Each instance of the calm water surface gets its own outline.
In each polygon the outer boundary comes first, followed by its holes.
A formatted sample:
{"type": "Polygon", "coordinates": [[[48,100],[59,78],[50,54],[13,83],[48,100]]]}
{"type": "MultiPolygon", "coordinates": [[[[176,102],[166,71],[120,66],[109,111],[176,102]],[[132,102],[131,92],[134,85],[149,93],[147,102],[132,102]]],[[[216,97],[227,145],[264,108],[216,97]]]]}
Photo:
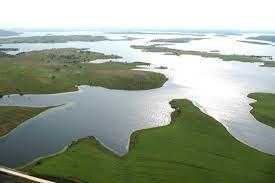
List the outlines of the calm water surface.
{"type": "MultiPolygon", "coordinates": [[[[51,44],[9,44],[4,47],[19,47],[21,51],[39,50],[49,48],[61,48],[66,47],[89,48],[93,51],[98,51],[109,54],[117,54],[123,57],[123,61],[140,61],[153,63],[152,67],[161,65],[168,66],[168,70],[153,70],[164,73],[170,79],[162,88],[144,91],[131,91],[111,90],[98,87],[81,86],[79,91],[60,94],[42,95],[26,95],[22,96],[16,95],[6,96],[0,99],[0,106],[31,106],[35,107],[63,105],[49,110],[34,118],[27,121],[0,140],[0,160],[1,164],[13,167],[23,165],[37,158],[55,153],[61,150],[74,140],[88,136],[94,136],[106,147],[120,155],[127,154],[130,134],[139,129],[161,126],[169,124],[172,110],[168,102],[175,98],[187,98],[193,101],[203,111],[212,116],[224,125],[228,132],[240,141],[254,148],[270,154],[275,154],[275,130],[255,120],[249,112],[251,108],[248,104],[254,101],[246,97],[249,92],[270,92],[275,93],[275,69],[260,67],[258,63],[223,62],[217,59],[185,55],[180,57],[158,53],[145,53],[139,50],[130,49],[131,44],[147,44],[149,40],[158,37],[165,38],[176,36],[170,35],[128,35],[144,38],[133,41],[106,41],[89,43],[81,42],[75,42],[51,44]]],[[[239,49],[239,44],[236,40],[242,39],[246,36],[214,37],[210,35],[211,39],[181,44],[177,44],[170,46],[181,49],[202,49],[207,50],[218,49],[226,53],[239,53],[271,55],[275,52],[275,47],[262,45],[245,44],[239,49]]],[[[118,39],[120,35],[111,35],[118,39]]]]}

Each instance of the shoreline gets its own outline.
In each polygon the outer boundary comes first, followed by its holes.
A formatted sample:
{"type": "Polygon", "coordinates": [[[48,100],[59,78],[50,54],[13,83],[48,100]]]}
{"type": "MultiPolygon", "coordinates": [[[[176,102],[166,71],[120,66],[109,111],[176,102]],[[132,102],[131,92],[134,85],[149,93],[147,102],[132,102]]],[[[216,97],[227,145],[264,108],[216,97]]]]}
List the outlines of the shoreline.
{"type": "MultiPolygon", "coordinates": [[[[106,161],[110,158],[115,164],[119,162],[124,166],[124,164],[133,163],[132,165],[135,167],[135,163],[141,163],[138,158],[135,160],[136,155],[143,155],[141,157],[147,158],[151,157],[155,152],[150,149],[156,147],[161,148],[165,146],[152,144],[152,148],[146,141],[146,139],[154,143],[165,143],[161,139],[158,142],[153,140],[160,135],[161,138],[166,138],[170,136],[166,136],[175,130],[173,129],[186,126],[185,123],[189,123],[190,127],[193,128],[192,122],[198,123],[200,120],[204,119],[205,121],[199,122],[201,126],[202,125],[200,133],[193,131],[189,132],[192,140],[193,135],[198,135],[201,137],[190,142],[191,144],[195,143],[195,148],[189,144],[183,144],[183,147],[178,147],[179,152],[183,151],[184,154],[188,154],[194,152],[196,154],[194,158],[190,157],[192,161],[198,161],[196,157],[198,155],[202,155],[206,157],[204,158],[209,158],[209,154],[213,151],[215,159],[214,160],[219,162],[221,159],[228,163],[237,161],[239,164],[232,167],[237,166],[240,164],[242,168],[249,167],[252,169],[250,170],[243,169],[249,171],[257,171],[260,167],[254,168],[256,167],[251,166],[258,161],[261,161],[261,158],[268,162],[267,159],[272,159],[274,162],[274,155],[267,154],[257,150],[244,144],[237,140],[227,131],[225,127],[209,115],[205,114],[189,100],[185,99],[180,99],[170,101],[171,107],[175,109],[171,114],[171,122],[167,125],[154,128],[144,129],[136,131],[131,134],[130,142],[129,151],[125,156],[120,157],[116,155],[111,151],[106,148],[97,140],[93,137],[81,138],[76,141],[72,142],[70,146],[67,146],[66,150],[63,152],[67,158],[67,155],[70,161],[68,163],[69,168],[74,159],[70,158],[69,154],[73,155],[76,150],[78,151],[81,146],[85,144],[90,144],[89,147],[93,149],[92,151],[84,152],[80,150],[87,159],[86,153],[90,152],[90,158],[95,159],[91,161],[95,161],[100,163],[100,159],[96,159],[102,156],[103,159],[107,158],[106,161]],[[210,145],[210,149],[205,149],[201,151],[197,152],[196,149],[202,146],[201,148],[206,146],[200,143],[200,138],[204,138],[204,132],[209,132],[207,129],[209,128],[214,130],[213,133],[215,134],[209,133],[211,137],[209,140],[205,139],[209,144],[211,139],[215,139],[219,142],[213,142],[214,144],[210,145]],[[230,152],[226,151],[231,148],[223,143],[230,143],[233,149],[230,152]],[[252,161],[252,165],[248,165],[246,165],[246,161],[250,161],[245,158],[250,158],[252,161]],[[210,126],[205,129],[203,127],[205,123],[210,126]],[[224,145],[228,149],[223,150],[224,145]],[[148,152],[146,152],[146,148],[150,148],[148,152]],[[216,139],[217,136],[222,139],[216,139]],[[193,118],[193,115],[198,117],[193,118]],[[167,135],[167,129],[169,133],[167,135]],[[237,153],[240,151],[241,154],[237,153]],[[194,120],[189,121],[190,119],[194,120]],[[73,148],[79,147],[76,149],[73,148]],[[145,153],[143,154],[143,150],[145,153]]],[[[91,181],[91,179],[85,180],[86,176],[80,176],[76,177],[71,174],[65,173],[72,176],[61,176],[61,175],[65,175],[60,172],[60,175],[58,176],[59,173],[49,174],[47,172],[40,174],[41,170],[39,171],[34,171],[35,167],[45,166],[48,167],[48,166],[44,164],[50,161],[55,164],[56,167],[55,161],[58,165],[57,159],[64,157],[62,154],[57,154],[59,155],[43,158],[40,163],[34,162],[28,167],[24,167],[24,170],[34,175],[38,176],[59,177],[64,179],[73,180],[74,177],[80,180],[91,181]]],[[[202,171],[193,167],[192,163],[189,168],[189,164],[183,164],[187,166],[188,170],[196,171],[196,175],[202,176],[201,172],[197,172],[198,171],[202,171]]],[[[162,157],[155,154],[156,158],[160,158],[156,163],[160,161],[161,164],[165,162],[167,158],[173,158],[173,156],[169,157],[162,157]]],[[[172,166],[178,170],[182,169],[179,167],[174,167],[176,165],[185,159],[189,159],[183,155],[184,156],[180,156],[183,160],[179,160],[175,165],[172,164],[168,167],[172,166]]],[[[203,169],[210,169],[215,167],[215,163],[213,164],[205,164],[203,169]]],[[[225,165],[225,170],[229,172],[235,172],[234,168],[232,169],[227,169],[225,165]]],[[[178,139],[177,135],[171,139],[176,140],[177,138],[177,142],[181,142],[181,139],[178,139]]],[[[171,149],[171,153],[176,155],[178,151],[174,151],[171,149]]],[[[268,179],[268,175],[261,178],[265,180],[268,179]]],[[[162,153],[169,152],[169,149],[163,150],[165,152],[159,152],[162,153]]],[[[88,164],[80,164],[78,165],[83,165],[84,167],[88,164]]],[[[93,164],[95,165],[94,169],[96,170],[97,164],[93,164]]],[[[238,178],[242,174],[236,174],[238,178]]],[[[189,142],[188,140],[184,140],[185,143],[189,142]]],[[[202,162],[207,163],[208,159],[202,162]]],[[[160,171],[159,169],[155,169],[156,172],[160,171]]],[[[170,147],[175,147],[172,143],[170,147]]],[[[257,172],[258,176],[262,173],[257,172]]],[[[101,175],[94,174],[96,177],[101,175]]],[[[211,170],[209,175],[211,178],[211,170]]],[[[117,180],[115,179],[118,183],[120,179],[117,180]]],[[[189,131],[188,128],[184,130],[189,131]]],[[[60,166],[61,169],[62,164],[59,164],[60,166]]],[[[129,169],[130,172],[134,170],[129,169]]],[[[99,182],[105,182],[103,181],[96,181],[99,182]]],[[[180,133],[181,131],[175,131],[180,133]]],[[[78,157],[76,154],[74,157],[78,157]]],[[[142,166],[140,170],[143,170],[142,166]]],[[[179,173],[177,176],[180,177],[179,173]]],[[[211,162],[213,160],[210,158],[211,162]]],[[[194,166],[199,166],[195,164],[194,166]]],[[[108,167],[106,167],[107,172],[108,167]]],[[[119,172],[121,170],[116,170],[119,172]]],[[[106,178],[108,179],[108,175],[106,178]]],[[[147,161],[143,162],[146,163],[147,161]]],[[[208,135],[206,137],[208,138],[208,135]]]]}
{"type": "MultiPolygon", "coordinates": [[[[142,129],[135,131],[130,135],[128,150],[126,154],[121,155],[121,156],[108,147],[94,136],[89,136],[77,139],[68,144],[62,149],[56,153],[40,157],[37,158],[26,164],[19,167],[25,167],[30,164],[35,163],[36,161],[57,155],[65,151],[74,144],[77,143],[83,139],[89,138],[94,140],[97,141],[100,148],[101,149],[106,152],[113,154],[115,157],[123,159],[128,156],[129,152],[134,148],[136,139],[138,135],[143,133],[145,131],[161,128],[165,128],[167,126],[171,125],[175,119],[180,113],[179,107],[178,109],[173,103],[174,99],[168,103],[170,104],[170,105],[173,110],[170,115],[171,116],[170,120],[168,124],[164,126],[159,126],[150,128],[142,129]]],[[[227,133],[237,141],[259,152],[270,155],[274,156],[274,155],[267,153],[264,152],[254,147],[249,146],[249,145],[242,142],[233,136],[221,122],[217,121],[219,123],[223,126],[227,133]]],[[[189,101],[203,113],[211,117],[211,116],[198,106],[192,101],[188,100],[189,101]]],[[[40,116],[41,115],[45,114],[47,110],[43,112],[34,117],[35,118],[40,116]]],[[[54,109],[61,106],[65,106],[68,104],[65,104],[51,108],[54,109]]],[[[254,99],[249,96],[250,95],[255,93],[251,93],[247,95],[247,97],[252,99],[254,99]]],[[[81,92],[81,86],[80,86],[78,91],[81,92]]],[[[19,126],[24,124],[26,122],[22,122],[19,126]]],[[[250,111],[251,114],[255,117],[251,112],[253,109],[253,107],[250,111]]],[[[257,120],[258,121],[264,124],[266,124],[264,122],[257,120]]],[[[103,88],[108,90],[112,90],[113,89],[109,89],[102,87],[103,88]]],[[[4,137],[5,136],[1,136],[0,139],[4,137]]],[[[9,132],[9,133],[13,131],[14,129],[13,130],[9,132]]],[[[254,101],[252,104],[255,103],[254,101]]],[[[188,99],[183,99],[186,100],[188,99]]],[[[249,105],[252,107],[250,104],[249,105]]]]}
{"type": "Polygon", "coordinates": [[[275,101],[275,94],[273,93],[269,93],[255,92],[247,95],[247,97],[254,100],[253,102],[248,105],[251,106],[250,114],[258,121],[272,128],[275,128],[275,121],[273,121],[275,118],[273,115],[270,115],[271,111],[275,109],[275,105],[272,105],[272,102],[275,101]]]}

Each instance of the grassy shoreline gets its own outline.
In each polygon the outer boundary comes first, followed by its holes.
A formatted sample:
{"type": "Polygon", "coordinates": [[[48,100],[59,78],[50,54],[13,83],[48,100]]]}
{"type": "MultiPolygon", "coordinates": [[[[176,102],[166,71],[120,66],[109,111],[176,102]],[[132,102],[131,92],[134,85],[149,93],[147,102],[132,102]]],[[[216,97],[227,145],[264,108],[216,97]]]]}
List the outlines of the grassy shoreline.
{"type": "Polygon", "coordinates": [[[69,180],[75,182],[114,182],[124,183],[135,182],[139,183],[146,182],[170,182],[179,183],[183,181],[192,182],[205,182],[206,179],[210,182],[237,182],[241,180],[244,182],[273,182],[275,179],[275,160],[274,156],[268,155],[251,148],[239,142],[230,135],[221,124],[214,119],[203,113],[189,101],[185,100],[173,100],[170,105],[176,110],[172,114],[172,121],[170,125],[162,127],[137,131],[131,135],[131,145],[129,153],[122,157],[118,157],[108,150],[103,147],[100,143],[93,138],[86,138],[74,143],[68,148],[66,152],[39,161],[23,169],[34,175],[48,178],[55,177],[59,177],[63,180],[69,180]]]}
{"type": "Polygon", "coordinates": [[[6,135],[15,128],[23,123],[27,120],[34,117],[50,108],[50,107],[37,108],[27,107],[12,107],[7,106],[3,107],[0,107],[0,137],[2,137],[6,135]]]}
{"type": "MultiPolygon", "coordinates": [[[[125,63],[111,62],[99,64],[87,63],[97,59],[115,59],[121,57],[114,55],[106,55],[101,53],[85,51],[80,49],[67,48],[65,49],[53,49],[23,53],[13,56],[6,56],[0,57],[0,98],[5,95],[12,94],[41,94],[60,93],[74,91],[78,90],[78,85],[86,85],[99,86],[111,89],[132,90],[143,90],[157,88],[161,87],[168,79],[163,74],[152,72],[133,70],[138,68],[138,66],[147,64],[142,62],[132,63],[125,63]]],[[[13,107],[0,107],[0,136],[5,135],[28,119],[33,117],[48,109],[48,108],[13,107]]]]}
{"type": "Polygon", "coordinates": [[[275,94],[265,93],[252,93],[248,95],[248,97],[253,99],[257,101],[256,102],[251,104],[249,105],[254,108],[250,111],[253,116],[259,121],[274,128],[275,128],[275,94]]]}

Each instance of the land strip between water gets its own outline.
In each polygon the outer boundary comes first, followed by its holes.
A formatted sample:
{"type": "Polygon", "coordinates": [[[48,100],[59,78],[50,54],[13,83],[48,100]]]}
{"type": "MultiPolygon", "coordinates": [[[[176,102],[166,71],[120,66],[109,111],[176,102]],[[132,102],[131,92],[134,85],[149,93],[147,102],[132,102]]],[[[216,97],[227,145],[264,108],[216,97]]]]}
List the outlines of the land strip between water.
{"type": "Polygon", "coordinates": [[[269,67],[275,67],[275,62],[273,61],[266,61],[262,59],[267,58],[265,57],[269,58],[269,56],[264,57],[266,56],[249,55],[245,55],[231,54],[232,55],[223,54],[215,52],[198,51],[182,50],[165,47],[161,46],[158,44],[154,45],[147,45],[149,46],[141,45],[132,45],[131,47],[135,49],[139,49],[146,52],[151,52],[164,53],[168,55],[174,55],[178,56],[183,55],[192,55],[199,56],[207,58],[218,58],[224,61],[233,61],[248,62],[250,63],[259,62],[264,64],[261,66],[269,67]]]}

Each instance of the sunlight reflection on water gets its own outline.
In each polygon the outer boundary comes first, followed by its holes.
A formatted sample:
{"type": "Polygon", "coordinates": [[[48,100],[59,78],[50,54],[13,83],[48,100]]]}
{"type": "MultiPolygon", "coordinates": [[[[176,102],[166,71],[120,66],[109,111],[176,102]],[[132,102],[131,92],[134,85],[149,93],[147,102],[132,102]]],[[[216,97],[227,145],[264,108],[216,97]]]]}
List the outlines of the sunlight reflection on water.
{"type": "MultiPolygon", "coordinates": [[[[144,91],[130,91],[110,90],[98,87],[92,87],[82,86],[80,91],[61,94],[44,95],[6,96],[0,99],[0,105],[33,106],[45,106],[66,104],[28,121],[0,140],[0,162],[5,165],[12,166],[22,165],[38,157],[54,153],[62,149],[73,140],[87,136],[94,136],[107,147],[121,155],[127,152],[130,134],[135,130],[165,125],[169,123],[172,110],[168,102],[175,98],[187,98],[191,100],[204,111],[222,123],[233,136],[245,144],[270,154],[275,154],[275,133],[274,129],[256,121],[249,112],[251,108],[248,104],[253,101],[245,96],[250,92],[271,92],[275,93],[274,68],[259,67],[257,63],[224,62],[214,58],[204,58],[197,56],[184,55],[182,56],[164,55],[160,53],[146,53],[139,50],[130,49],[130,45],[147,43],[150,37],[146,34],[146,39],[131,41],[106,41],[89,43],[77,42],[50,44],[23,44],[7,45],[10,47],[19,46],[23,52],[35,49],[40,49],[66,47],[89,48],[93,51],[97,51],[109,54],[116,54],[123,57],[122,61],[136,61],[149,62],[156,66],[167,66],[169,69],[151,69],[166,75],[170,79],[162,88],[144,91]]],[[[209,49],[217,48],[229,51],[234,49],[238,50],[239,43],[233,44],[229,38],[212,39],[192,42],[184,45],[190,49],[197,47],[209,49]],[[232,48],[232,44],[238,46],[232,48]]],[[[259,50],[251,50],[251,45],[239,49],[250,54],[256,54],[259,50]]],[[[262,45],[262,53],[269,54],[271,48],[262,45]]],[[[184,44],[177,44],[172,47],[180,47],[184,44]]],[[[238,40],[235,36],[233,40],[238,40]]]]}

